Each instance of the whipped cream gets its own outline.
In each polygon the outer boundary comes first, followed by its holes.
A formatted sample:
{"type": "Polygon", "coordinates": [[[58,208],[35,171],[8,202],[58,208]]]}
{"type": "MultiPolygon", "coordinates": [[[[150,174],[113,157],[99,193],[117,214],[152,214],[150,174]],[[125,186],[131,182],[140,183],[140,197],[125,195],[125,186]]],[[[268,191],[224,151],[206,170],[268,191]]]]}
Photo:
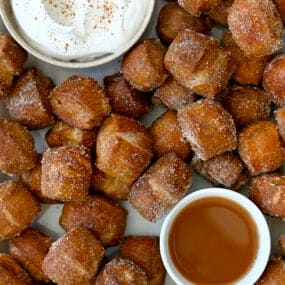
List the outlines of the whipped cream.
{"type": "Polygon", "coordinates": [[[114,53],[121,47],[131,40],[139,29],[146,15],[149,3],[149,0],[10,0],[13,14],[20,31],[24,37],[33,47],[50,56],[57,59],[82,61],[108,54],[114,53]]]}

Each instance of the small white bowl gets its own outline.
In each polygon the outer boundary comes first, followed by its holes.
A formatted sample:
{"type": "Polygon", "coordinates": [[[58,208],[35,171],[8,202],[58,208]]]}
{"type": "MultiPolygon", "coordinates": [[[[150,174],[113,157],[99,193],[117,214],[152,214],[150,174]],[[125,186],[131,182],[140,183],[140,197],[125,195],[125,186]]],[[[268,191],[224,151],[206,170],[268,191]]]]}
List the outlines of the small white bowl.
{"type": "Polygon", "coordinates": [[[0,15],[5,26],[13,38],[30,54],[43,61],[53,65],[68,68],[80,69],[94,67],[105,64],[119,57],[129,50],[140,38],[143,34],[147,27],[151,19],[155,5],[155,0],[149,0],[148,9],[144,19],[135,35],[132,40],[127,43],[121,47],[114,53],[110,54],[100,57],[92,59],[88,61],[67,61],[56,59],[46,55],[40,51],[29,44],[20,33],[18,30],[17,25],[14,19],[9,0],[0,0],[0,15]]]}
{"type": "Polygon", "coordinates": [[[177,216],[181,211],[183,209],[190,204],[200,199],[212,197],[218,197],[228,199],[236,203],[246,210],[255,222],[259,239],[259,245],[256,258],[252,266],[244,276],[235,283],[235,285],[243,285],[254,284],[256,280],[260,277],[266,266],[269,258],[271,247],[271,242],[269,228],[264,216],[254,203],[249,200],[248,198],[243,195],[231,190],[220,188],[206,188],[204,189],[195,191],[184,198],[172,209],[165,219],[162,226],[160,234],[160,249],[163,263],[169,275],[177,285],[191,285],[195,284],[188,280],[176,269],[174,264],[171,259],[168,244],[169,231],[170,231],[172,224],[177,216]]]}

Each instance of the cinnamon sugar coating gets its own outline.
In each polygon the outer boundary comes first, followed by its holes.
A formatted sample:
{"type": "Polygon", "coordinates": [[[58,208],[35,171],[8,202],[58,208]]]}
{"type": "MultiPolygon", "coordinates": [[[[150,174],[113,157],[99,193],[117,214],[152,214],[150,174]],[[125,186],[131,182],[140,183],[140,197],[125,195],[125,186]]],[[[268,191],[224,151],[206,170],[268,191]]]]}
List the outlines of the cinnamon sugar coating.
{"type": "Polygon", "coordinates": [[[223,49],[219,44],[217,40],[211,37],[195,32],[190,29],[185,29],[179,33],[169,47],[164,60],[166,67],[174,78],[182,85],[198,94],[211,99],[215,97],[226,85],[231,75],[232,71],[230,53],[223,49]]]}
{"type": "Polygon", "coordinates": [[[0,151],[0,168],[3,173],[10,174],[19,174],[22,172],[27,171],[35,167],[37,159],[37,154],[34,147],[34,141],[32,136],[30,132],[23,126],[19,123],[15,121],[11,121],[4,119],[0,119],[0,141],[5,142],[1,144],[0,151]]]}
{"type": "Polygon", "coordinates": [[[32,228],[28,228],[18,236],[9,240],[9,249],[11,254],[27,271],[31,276],[34,280],[48,282],[51,280],[43,273],[42,264],[45,257],[50,247],[52,242],[50,238],[45,235],[37,230],[32,228]]]}
{"type": "Polygon", "coordinates": [[[131,260],[141,267],[145,271],[150,285],[162,285],[164,284],[166,272],[162,262],[160,253],[159,244],[159,238],[155,236],[126,236],[121,245],[119,255],[120,257],[131,260]]]}
{"type": "Polygon", "coordinates": [[[186,10],[186,11],[194,16],[200,16],[201,13],[204,13],[210,10],[218,4],[220,0],[178,0],[178,4],[186,10]]]}
{"type": "Polygon", "coordinates": [[[283,0],[273,0],[273,1],[275,4],[278,10],[283,21],[284,23],[285,19],[285,1],[283,0]]]}
{"type": "Polygon", "coordinates": [[[32,285],[33,283],[31,279],[28,274],[16,260],[11,256],[7,254],[1,253],[0,254],[0,273],[1,271],[0,278],[0,284],[4,284],[23,285],[32,285]]]}
{"type": "Polygon", "coordinates": [[[113,246],[118,244],[122,240],[126,224],[127,212],[126,210],[112,200],[100,195],[91,195],[83,202],[67,202],[64,206],[60,218],[59,223],[65,230],[69,230],[75,227],[83,226],[87,228],[95,234],[101,242],[103,246],[113,246]]]}
{"type": "Polygon", "coordinates": [[[121,67],[121,70],[125,78],[129,83],[132,86],[140,91],[145,92],[150,91],[158,87],[165,81],[169,74],[165,68],[164,63],[164,57],[166,52],[166,48],[158,40],[152,39],[148,39],[134,46],[130,51],[125,54],[121,67]]]}
{"type": "Polygon", "coordinates": [[[53,112],[58,118],[72,126],[84,129],[91,129],[101,124],[110,111],[109,101],[103,89],[97,81],[91,77],[74,75],[66,79],[53,89],[50,95],[50,100],[53,112]]]}
{"type": "Polygon", "coordinates": [[[22,183],[13,181],[8,181],[0,183],[0,240],[13,237],[18,234],[29,226],[37,216],[41,209],[40,204],[22,183]]]}
{"type": "Polygon", "coordinates": [[[41,188],[43,196],[52,199],[62,201],[83,201],[87,199],[92,170],[89,150],[83,146],[64,146],[62,147],[48,149],[43,153],[42,162],[41,188]]]}
{"type": "Polygon", "coordinates": [[[265,66],[269,59],[269,56],[254,57],[245,55],[245,54],[236,43],[233,38],[231,33],[229,31],[225,31],[221,40],[221,45],[227,50],[231,53],[233,69],[232,79],[237,82],[241,84],[245,84],[258,85],[262,79],[263,73],[265,66]]]}
{"type": "Polygon", "coordinates": [[[154,104],[158,105],[162,104],[164,105],[168,108],[172,110],[177,110],[182,107],[188,104],[193,103],[197,96],[190,90],[185,87],[177,82],[173,77],[169,77],[161,86],[156,89],[152,97],[152,100],[154,104]]]}
{"type": "Polygon", "coordinates": [[[279,133],[284,143],[285,141],[285,108],[280,108],[275,111],[275,117],[279,133]]]}
{"type": "Polygon", "coordinates": [[[199,159],[207,160],[215,156],[234,149],[237,147],[237,141],[235,124],[230,114],[217,102],[206,99],[202,99],[192,104],[178,110],[178,121],[183,135],[190,144],[193,151],[195,152],[199,159]]]}
{"type": "Polygon", "coordinates": [[[152,141],[148,131],[140,122],[130,118],[116,114],[112,114],[103,124],[99,130],[96,143],[96,165],[99,169],[112,177],[118,178],[123,182],[130,185],[135,181],[147,166],[152,158],[152,141]]]}
{"type": "Polygon", "coordinates": [[[52,123],[53,119],[50,103],[48,99],[49,94],[52,88],[52,83],[48,77],[40,76],[35,68],[30,68],[23,73],[17,81],[15,85],[12,89],[6,101],[6,106],[12,118],[18,121],[24,125],[31,129],[39,129],[47,126],[52,123]]]}
{"type": "Polygon", "coordinates": [[[229,10],[232,5],[234,1],[235,0],[220,0],[218,4],[211,9],[210,9],[208,13],[207,13],[211,20],[212,20],[221,25],[226,26],[228,25],[228,18],[229,10]]]}
{"type": "Polygon", "coordinates": [[[181,7],[175,2],[172,3],[167,3],[160,11],[158,16],[156,29],[160,39],[164,42],[169,43],[173,41],[179,31],[183,30],[186,28],[190,28],[197,32],[206,33],[210,31],[210,23],[203,18],[194,16],[188,13],[181,7]]]}
{"type": "Polygon", "coordinates": [[[110,100],[110,104],[112,109],[112,112],[131,117],[137,118],[150,111],[151,109],[151,103],[149,94],[145,94],[141,92],[130,86],[126,80],[121,73],[118,73],[113,75],[107,76],[104,79],[105,91],[110,100]]]}
{"type": "Polygon", "coordinates": [[[98,270],[101,261],[104,255],[104,249],[97,238],[88,230],[82,227],[77,228],[73,228],[52,244],[47,255],[44,259],[42,267],[44,272],[51,280],[59,285],[90,285],[98,270]]]}
{"type": "Polygon", "coordinates": [[[156,156],[160,157],[169,152],[175,152],[181,159],[186,160],[192,153],[190,145],[182,136],[182,132],[179,126],[176,112],[168,110],[153,122],[149,129],[153,139],[153,151],[156,156]]]}
{"type": "Polygon", "coordinates": [[[241,158],[248,168],[253,176],[264,173],[271,172],[275,170],[281,166],[284,161],[284,152],[278,132],[277,127],[275,123],[271,121],[259,121],[241,130],[238,136],[238,148],[239,154],[241,158]]]}
{"type": "Polygon", "coordinates": [[[132,206],[136,210],[148,221],[155,222],[167,214],[171,209],[187,192],[192,183],[192,171],[190,167],[173,152],[170,152],[159,158],[132,186],[129,196],[129,201],[132,206]]]}
{"type": "Polygon", "coordinates": [[[112,284],[117,285],[121,284],[136,285],[145,285],[149,284],[147,280],[147,277],[144,271],[136,264],[130,260],[121,258],[120,257],[116,257],[104,266],[104,267],[98,276],[96,280],[96,285],[108,285],[112,284]]]}
{"type": "Polygon", "coordinates": [[[229,28],[236,43],[247,56],[252,56],[259,57],[272,54],[282,47],[282,21],[275,5],[271,0],[235,0],[229,11],[228,20],[229,28]]]}

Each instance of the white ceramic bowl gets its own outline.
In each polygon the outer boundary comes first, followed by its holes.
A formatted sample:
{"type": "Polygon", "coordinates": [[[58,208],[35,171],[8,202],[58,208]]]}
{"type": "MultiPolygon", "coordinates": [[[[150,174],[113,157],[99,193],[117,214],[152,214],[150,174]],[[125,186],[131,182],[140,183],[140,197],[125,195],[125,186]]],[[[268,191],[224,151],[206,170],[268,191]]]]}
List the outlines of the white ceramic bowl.
{"type": "Polygon", "coordinates": [[[243,285],[254,284],[256,280],[260,277],[266,266],[270,253],[271,242],[269,229],[266,221],[263,215],[256,205],[243,195],[231,190],[220,188],[205,188],[207,189],[198,190],[190,194],[181,200],[170,212],[165,219],[163,223],[160,235],[160,249],[163,262],[168,273],[173,280],[178,285],[192,285],[193,283],[184,278],[176,268],[171,259],[168,247],[168,239],[171,226],[180,211],[190,204],[199,199],[213,197],[219,197],[228,199],[238,204],[245,209],[256,223],[257,230],[259,238],[259,247],[257,252],[257,256],[252,266],[245,276],[236,282],[235,285],[243,285]]]}
{"type": "Polygon", "coordinates": [[[10,0],[0,0],[0,13],[3,22],[9,32],[14,39],[29,53],[39,59],[50,64],[66,68],[75,68],[77,69],[94,67],[105,64],[119,57],[129,50],[140,38],[146,29],[151,19],[153,12],[155,4],[155,0],[149,0],[149,3],[147,12],[143,22],[141,23],[140,27],[133,38],[114,53],[103,56],[98,58],[92,59],[88,61],[67,61],[56,59],[46,55],[40,51],[31,46],[24,38],[19,32],[17,26],[13,17],[11,8],[10,4],[10,0]]]}

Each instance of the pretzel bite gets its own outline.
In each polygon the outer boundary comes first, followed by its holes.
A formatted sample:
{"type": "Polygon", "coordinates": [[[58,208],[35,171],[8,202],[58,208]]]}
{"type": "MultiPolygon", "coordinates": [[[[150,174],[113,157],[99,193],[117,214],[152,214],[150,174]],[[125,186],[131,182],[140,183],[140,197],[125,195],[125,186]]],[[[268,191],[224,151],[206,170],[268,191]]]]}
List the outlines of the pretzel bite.
{"type": "Polygon", "coordinates": [[[124,182],[119,178],[117,177],[113,177],[107,174],[100,170],[95,166],[93,166],[93,170],[91,180],[91,185],[95,191],[103,192],[105,195],[113,199],[118,200],[126,200],[128,196],[130,189],[130,185],[124,182]]]}
{"type": "Polygon", "coordinates": [[[188,142],[183,138],[181,130],[178,124],[176,112],[169,110],[155,120],[152,124],[149,129],[151,134],[153,138],[153,151],[156,156],[160,157],[167,153],[171,151],[175,152],[181,159],[186,160],[190,156],[191,152],[191,148],[188,142]]]}
{"type": "Polygon", "coordinates": [[[82,227],[73,228],[52,244],[43,262],[42,268],[44,272],[51,280],[59,285],[90,285],[92,279],[96,274],[101,261],[104,255],[104,249],[97,238],[88,230],[82,227]]]}
{"type": "Polygon", "coordinates": [[[178,0],[178,4],[188,12],[194,16],[199,16],[202,14],[200,13],[205,13],[210,10],[218,4],[220,0],[178,0]]]}
{"type": "Polygon", "coordinates": [[[3,239],[10,238],[18,234],[29,226],[37,216],[41,209],[40,203],[36,200],[28,190],[22,183],[14,181],[7,181],[0,184],[0,240],[3,239]]]}
{"type": "Polygon", "coordinates": [[[96,280],[96,285],[121,285],[125,284],[132,285],[146,285],[150,283],[148,283],[146,274],[140,267],[130,260],[121,258],[120,257],[116,257],[104,266],[103,270],[101,271],[96,280]]]}
{"type": "Polygon", "coordinates": [[[48,149],[43,153],[42,162],[41,188],[43,196],[52,199],[62,201],[82,201],[86,200],[88,193],[92,171],[89,150],[83,146],[65,146],[61,147],[48,149]]]}
{"type": "Polygon", "coordinates": [[[229,11],[228,22],[229,28],[236,43],[247,56],[254,56],[259,57],[272,54],[282,47],[282,21],[275,5],[271,0],[235,0],[229,11]]]}
{"type": "Polygon", "coordinates": [[[221,25],[226,26],[228,25],[228,21],[227,20],[229,12],[229,10],[232,5],[234,1],[235,0],[220,0],[218,4],[215,6],[207,13],[211,20],[212,20],[221,25]]]}
{"type": "Polygon", "coordinates": [[[34,280],[48,282],[51,280],[43,273],[42,264],[45,257],[52,243],[51,239],[46,236],[42,233],[37,230],[32,228],[28,228],[18,236],[14,238],[9,240],[9,249],[11,254],[27,271],[34,280]]]}
{"type": "Polygon", "coordinates": [[[157,88],[153,95],[152,100],[154,104],[159,104],[157,105],[163,104],[168,108],[173,110],[177,110],[182,107],[193,102],[196,98],[196,95],[191,91],[177,82],[173,77],[169,77],[161,86],[157,88]]]}
{"type": "Polygon", "coordinates": [[[152,157],[152,141],[148,131],[141,123],[130,118],[115,114],[112,114],[103,124],[99,130],[96,143],[96,165],[100,170],[113,177],[118,178],[123,182],[130,185],[134,182],[148,165],[152,157]]]}
{"type": "Polygon", "coordinates": [[[35,167],[37,159],[37,154],[34,147],[34,141],[32,136],[30,132],[23,126],[19,123],[14,121],[9,121],[5,119],[0,119],[0,141],[5,142],[1,144],[0,151],[0,169],[3,173],[10,174],[19,174],[22,172],[27,171],[35,167]]]}
{"type": "Polygon", "coordinates": [[[145,272],[148,279],[149,285],[163,285],[165,278],[165,270],[161,259],[159,245],[159,241],[158,237],[152,236],[129,236],[124,238],[120,248],[120,257],[131,260],[141,267],[145,272]]]}
{"type": "Polygon", "coordinates": [[[109,104],[109,101],[103,89],[95,79],[85,76],[78,76],[74,75],[66,79],[51,91],[50,100],[54,114],[63,121],[72,126],[84,129],[92,129],[96,126],[100,125],[109,113],[111,108],[109,104]]]}
{"type": "Polygon", "coordinates": [[[281,258],[283,257],[272,257],[268,263],[266,268],[262,275],[259,279],[255,284],[258,285],[282,285],[284,284],[285,276],[285,263],[284,259],[281,258]]]}
{"type": "Polygon", "coordinates": [[[12,85],[14,77],[17,76],[22,72],[23,66],[27,59],[27,52],[16,43],[10,36],[0,32],[0,85],[3,85],[5,89],[5,87],[9,87],[12,85]]]}
{"type": "Polygon", "coordinates": [[[273,171],[281,166],[284,161],[284,150],[281,145],[281,141],[278,132],[277,127],[275,123],[271,121],[259,121],[241,130],[238,136],[238,148],[239,154],[241,158],[248,168],[253,176],[260,174],[269,172],[273,171]]]}
{"type": "Polygon", "coordinates": [[[94,232],[104,246],[113,246],[118,244],[122,240],[126,224],[127,212],[126,210],[109,198],[97,195],[93,195],[83,202],[71,202],[65,203],[59,220],[60,224],[65,230],[69,230],[75,227],[83,226],[94,232]]]}
{"type": "Polygon", "coordinates": [[[132,206],[136,210],[148,221],[155,222],[168,213],[171,209],[186,193],[192,182],[192,171],[190,167],[173,152],[170,152],[159,158],[132,186],[129,196],[129,201],[132,206]]]}
{"type": "Polygon", "coordinates": [[[49,130],[46,134],[45,139],[47,143],[50,147],[56,147],[72,145],[83,145],[89,148],[90,148],[95,145],[97,135],[97,131],[95,128],[91,130],[84,130],[79,128],[73,127],[61,121],[57,121],[54,125],[53,124],[49,130]]]}
{"type": "Polygon", "coordinates": [[[51,81],[46,77],[40,76],[35,68],[31,68],[24,72],[20,77],[10,94],[6,101],[6,106],[12,118],[27,126],[28,128],[33,129],[39,129],[45,127],[50,124],[53,120],[50,103],[48,99],[49,94],[52,88],[51,81]]]}
{"type": "Polygon", "coordinates": [[[28,274],[22,267],[12,256],[2,253],[0,253],[0,284],[15,285],[31,285],[33,284],[28,274]]]}
{"type": "Polygon", "coordinates": [[[110,103],[113,112],[130,117],[136,118],[141,116],[146,113],[148,113],[151,109],[151,103],[149,95],[141,92],[130,86],[126,80],[121,73],[118,73],[113,75],[104,77],[104,81],[105,89],[107,95],[110,99],[110,103]]]}
{"type": "Polygon", "coordinates": [[[280,135],[284,142],[285,140],[285,108],[280,108],[275,111],[275,117],[277,124],[278,130],[280,135]]]}
{"type": "Polygon", "coordinates": [[[260,175],[252,179],[250,189],[249,197],[260,207],[263,212],[272,216],[284,218],[285,216],[285,203],[284,199],[285,191],[285,176],[277,172],[272,173],[260,175]]]}
{"type": "Polygon", "coordinates": [[[247,181],[247,177],[244,165],[238,156],[228,152],[214,157],[206,161],[201,160],[195,155],[192,160],[191,164],[194,169],[195,170],[207,179],[211,181],[216,185],[221,185],[227,188],[237,190],[244,185],[247,181]]]}
{"type": "Polygon", "coordinates": [[[232,64],[234,65],[232,77],[233,80],[241,84],[245,84],[258,85],[262,79],[263,72],[266,64],[269,59],[269,56],[254,57],[245,55],[245,54],[239,47],[234,40],[230,32],[225,31],[221,40],[221,45],[227,50],[231,52],[232,60],[232,64]]]}
{"type": "Polygon", "coordinates": [[[190,28],[198,32],[205,33],[209,32],[210,28],[210,24],[204,18],[200,17],[195,17],[188,13],[175,2],[171,3],[167,3],[160,11],[158,16],[157,25],[156,29],[160,39],[165,42],[169,43],[173,41],[179,31],[183,30],[186,28],[190,28]]]}
{"type": "Polygon", "coordinates": [[[164,57],[166,52],[166,48],[157,40],[153,39],[148,39],[138,44],[134,47],[124,56],[121,68],[121,70],[125,78],[129,83],[132,86],[140,91],[145,92],[150,91],[156,88],[162,84],[169,75],[164,65],[164,57]]]}
{"type": "Polygon", "coordinates": [[[227,94],[222,100],[222,105],[232,116],[237,128],[241,128],[246,126],[252,123],[262,120],[268,120],[270,116],[270,102],[268,94],[262,89],[253,87],[241,86],[234,86],[228,89],[227,94]]]}
{"type": "Polygon", "coordinates": [[[193,151],[195,152],[199,159],[206,160],[223,153],[235,149],[237,145],[236,129],[235,128],[234,122],[230,114],[217,102],[206,99],[202,99],[180,109],[177,115],[179,124],[182,130],[183,135],[190,144],[193,151]]]}
{"type": "Polygon", "coordinates": [[[275,4],[278,10],[283,21],[284,23],[285,19],[285,1],[283,0],[273,0],[273,1],[275,4]]]}
{"type": "Polygon", "coordinates": [[[179,33],[171,44],[165,56],[165,66],[176,80],[185,87],[205,97],[214,98],[226,85],[231,75],[232,71],[230,56],[229,52],[221,48],[217,40],[211,37],[195,32],[190,29],[185,29],[179,33]]]}
{"type": "Polygon", "coordinates": [[[265,90],[269,93],[270,97],[270,98],[275,104],[284,106],[285,104],[285,76],[284,72],[285,64],[285,53],[283,53],[275,57],[266,65],[263,76],[263,86],[265,90]]]}

